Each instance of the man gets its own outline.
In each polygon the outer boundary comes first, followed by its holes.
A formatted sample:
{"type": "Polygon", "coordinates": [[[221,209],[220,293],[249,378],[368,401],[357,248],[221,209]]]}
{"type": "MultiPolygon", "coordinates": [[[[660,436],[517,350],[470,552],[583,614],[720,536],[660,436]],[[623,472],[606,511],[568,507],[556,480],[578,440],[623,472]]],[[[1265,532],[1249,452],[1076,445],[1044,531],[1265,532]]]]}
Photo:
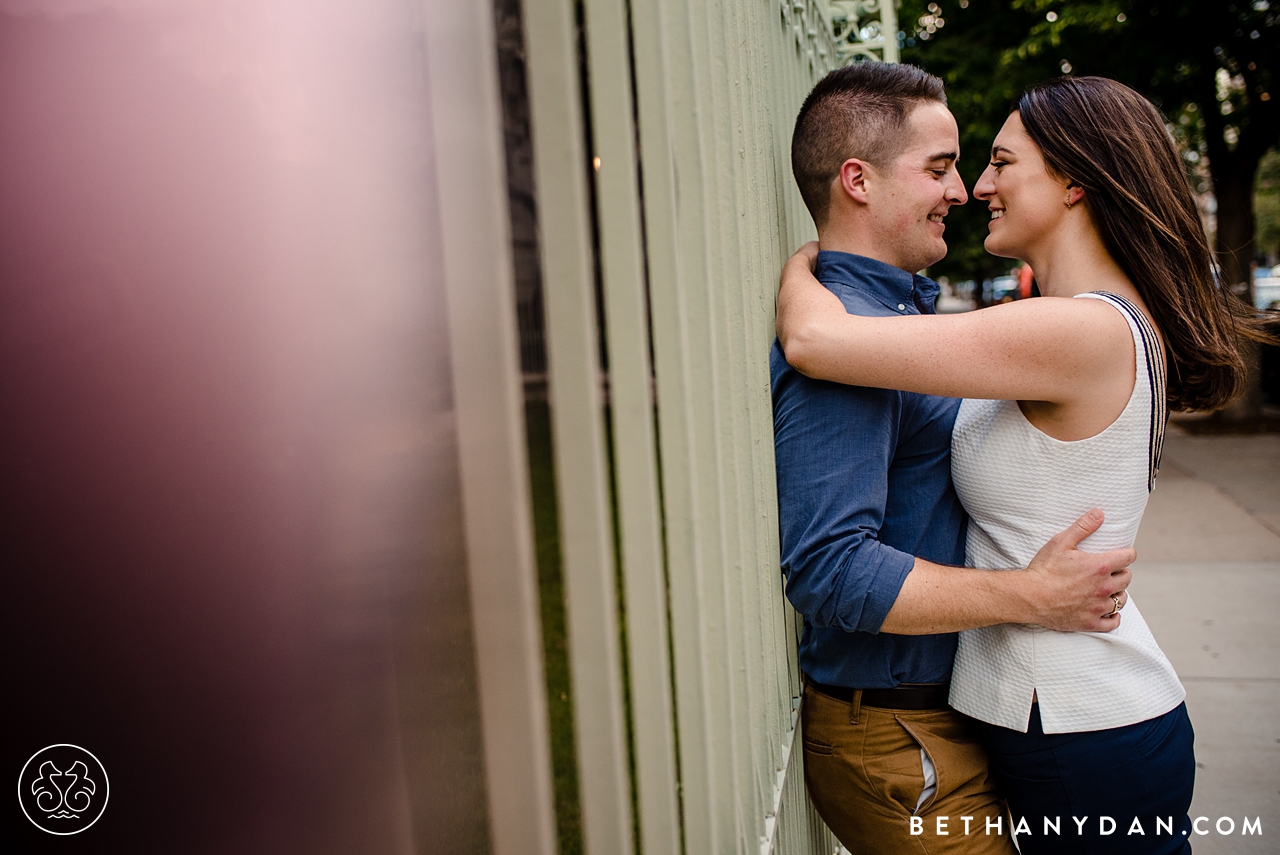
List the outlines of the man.
{"type": "MultiPolygon", "coordinates": [[[[1030,623],[1060,630],[1108,630],[1117,625],[1133,550],[1093,555],[1074,549],[1102,520],[1088,515],[1045,545],[1028,568],[964,569],[966,518],[950,479],[950,433],[960,401],[912,393],[837,385],[805,378],[789,366],[776,342],[771,357],[783,562],[789,600],[806,618],[799,659],[806,680],[802,724],[806,784],[822,818],[854,853],[1013,853],[1007,818],[970,721],[946,706],[958,630],[1009,622],[1030,623]]],[[[853,313],[878,316],[932,312],[939,286],[915,272],[945,257],[945,215],[968,198],[955,166],[959,153],[957,124],[947,109],[941,81],[911,66],[864,62],[831,73],[814,88],[799,113],[792,142],[793,172],[820,234],[816,276],[853,313]]]]}

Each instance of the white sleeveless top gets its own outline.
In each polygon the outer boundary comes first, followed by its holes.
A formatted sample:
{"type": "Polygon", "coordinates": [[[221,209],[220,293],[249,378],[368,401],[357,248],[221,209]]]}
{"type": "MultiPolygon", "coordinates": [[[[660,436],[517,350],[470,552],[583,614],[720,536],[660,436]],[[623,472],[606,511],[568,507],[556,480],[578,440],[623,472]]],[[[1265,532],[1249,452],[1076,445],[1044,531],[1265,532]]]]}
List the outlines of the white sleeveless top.
{"type": "MultiPolygon", "coordinates": [[[[1133,392],[1121,415],[1100,434],[1078,441],[1060,441],[1041,432],[1026,419],[1015,401],[963,400],[952,436],[952,469],[956,490],[971,518],[967,540],[967,565],[982,568],[1025,568],[1044,543],[1094,506],[1106,512],[1103,526],[1080,545],[1087,551],[1098,552],[1132,546],[1156,475],[1167,415],[1163,353],[1151,324],[1132,303],[1114,294],[1098,292],[1076,296],[1107,301],[1126,317],[1135,341],[1136,374],[1133,392]]],[[[1045,733],[1093,731],[1137,723],[1169,712],[1185,698],[1185,690],[1153,637],[1133,598],[1126,603],[1119,628],[1110,633],[1064,633],[1028,625],[1005,624],[960,633],[949,701],[954,708],[977,719],[1026,733],[1035,692],[1045,733]]]]}

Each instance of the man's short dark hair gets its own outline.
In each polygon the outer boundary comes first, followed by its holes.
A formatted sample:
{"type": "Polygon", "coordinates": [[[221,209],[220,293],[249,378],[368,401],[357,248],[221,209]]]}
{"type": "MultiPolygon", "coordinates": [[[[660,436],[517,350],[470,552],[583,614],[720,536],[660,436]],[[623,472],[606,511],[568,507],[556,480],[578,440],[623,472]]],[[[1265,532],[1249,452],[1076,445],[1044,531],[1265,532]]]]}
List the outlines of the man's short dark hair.
{"type": "Polygon", "coordinates": [[[844,162],[850,158],[858,158],[877,168],[884,168],[893,161],[906,143],[907,117],[919,103],[929,101],[947,103],[942,80],[912,65],[863,61],[830,72],[811,91],[800,110],[793,133],[791,155],[793,173],[804,201],[818,227],[824,226],[828,213],[830,188],[844,162]]]}

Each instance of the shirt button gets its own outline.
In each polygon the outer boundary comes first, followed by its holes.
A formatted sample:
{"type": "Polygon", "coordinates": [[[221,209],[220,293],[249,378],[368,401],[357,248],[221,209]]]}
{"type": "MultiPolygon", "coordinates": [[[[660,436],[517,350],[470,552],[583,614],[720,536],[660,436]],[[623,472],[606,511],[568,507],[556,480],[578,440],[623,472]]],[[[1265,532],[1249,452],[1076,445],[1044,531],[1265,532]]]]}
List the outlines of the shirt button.
{"type": "Polygon", "coordinates": [[[904,303],[899,303],[897,307],[899,311],[905,311],[906,307],[904,303]]]}

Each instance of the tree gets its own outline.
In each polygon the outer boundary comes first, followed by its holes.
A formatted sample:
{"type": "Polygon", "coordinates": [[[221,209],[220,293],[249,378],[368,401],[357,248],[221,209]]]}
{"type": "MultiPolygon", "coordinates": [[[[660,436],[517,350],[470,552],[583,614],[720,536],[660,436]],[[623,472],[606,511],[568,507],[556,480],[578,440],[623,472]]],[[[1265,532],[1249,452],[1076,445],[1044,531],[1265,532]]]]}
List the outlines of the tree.
{"type": "MultiPolygon", "coordinates": [[[[904,1],[899,19],[908,30],[902,52],[902,61],[913,63],[941,77],[947,85],[949,106],[959,122],[961,157],[957,167],[970,190],[987,163],[990,144],[1006,118],[1012,103],[1027,85],[1060,73],[1056,65],[1045,56],[1017,62],[1006,61],[1008,52],[1024,41],[1038,17],[1017,8],[1011,0],[948,0],[945,11],[937,2],[904,1]]],[[[1014,262],[987,254],[983,248],[989,216],[984,206],[971,204],[952,209],[947,222],[948,257],[931,269],[931,273],[957,279],[985,279],[1008,271],[1014,262]]]]}
{"type": "MultiPolygon", "coordinates": [[[[1275,76],[1280,49],[1280,0],[1164,0],[905,0],[900,17],[909,30],[903,57],[945,78],[957,120],[988,131],[999,101],[1007,103],[1026,83],[1060,74],[1099,75],[1116,79],[1143,93],[1163,110],[1183,143],[1188,171],[1194,174],[1206,165],[1216,205],[1215,247],[1224,283],[1243,299],[1252,301],[1251,268],[1255,252],[1254,186],[1260,160],[1280,139],[1280,88],[1275,76]]],[[[1244,410],[1257,411],[1256,382],[1246,401],[1244,410]]]]}
{"type": "Polygon", "coordinates": [[[1273,148],[1260,162],[1255,186],[1254,201],[1254,210],[1257,227],[1257,257],[1262,265],[1269,267],[1280,265],[1280,148],[1273,148]]]}

